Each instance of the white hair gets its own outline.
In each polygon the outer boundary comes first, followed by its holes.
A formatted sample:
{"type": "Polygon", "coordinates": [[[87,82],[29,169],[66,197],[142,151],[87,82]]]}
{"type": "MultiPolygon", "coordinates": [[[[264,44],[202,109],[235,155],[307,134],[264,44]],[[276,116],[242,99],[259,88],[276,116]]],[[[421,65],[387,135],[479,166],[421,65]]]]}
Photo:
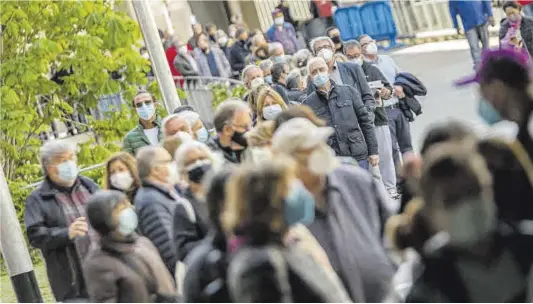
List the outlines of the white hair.
{"type": "Polygon", "coordinates": [[[279,48],[283,49],[283,45],[279,42],[273,42],[269,44],[268,48],[269,56],[272,56],[272,54],[275,50],[279,48]]]}
{"type": "Polygon", "coordinates": [[[189,124],[191,128],[200,120],[200,115],[197,113],[196,112],[187,110],[176,114],[177,115],[182,118],[189,124]]]}
{"type": "Polygon", "coordinates": [[[260,65],[259,63],[259,67],[261,70],[270,69],[271,69],[274,64],[272,60],[269,59],[261,61],[260,65]]]}
{"type": "Polygon", "coordinates": [[[241,80],[246,83],[248,80],[248,72],[254,69],[257,69],[261,71],[262,73],[262,69],[259,66],[251,64],[245,67],[242,72],[242,78],[241,80]]]}
{"type": "Polygon", "coordinates": [[[165,131],[168,123],[173,120],[178,119],[183,119],[188,127],[189,131],[191,131],[192,133],[191,125],[186,119],[182,117],[178,114],[171,114],[163,119],[162,124],[163,132],[166,136],[166,132],[165,131]]]}
{"type": "Polygon", "coordinates": [[[318,62],[323,62],[327,67],[327,64],[323,58],[319,57],[314,57],[310,59],[307,64],[307,69],[308,75],[311,75],[311,70],[310,70],[312,65],[318,62]]]}
{"type": "Polygon", "coordinates": [[[175,153],[175,160],[179,171],[182,172],[185,170],[185,160],[186,156],[190,151],[197,150],[201,150],[205,152],[210,160],[214,159],[213,155],[211,151],[207,145],[201,142],[193,140],[188,140],[181,144],[178,148],[175,153]]]}
{"type": "Polygon", "coordinates": [[[317,42],[326,40],[329,41],[329,42],[333,49],[334,48],[334,44],[330,37],[324,36],[319,36],[321,37],[317,37],[311,40],[310,45],[311,50],[316,56],[316,53],[315,46],[317,42]]]}
{"type": "Polygon", "coordinates": [[[62,154],[66,152],[72,152],[76,153],[77,149],[77,144],[64,140],[52,140],[45,143],[40,149],[40,160],[42,172],[46,177],[47,173],[46,166],[50,164],[53,158],[58,155],[62,154]]]}

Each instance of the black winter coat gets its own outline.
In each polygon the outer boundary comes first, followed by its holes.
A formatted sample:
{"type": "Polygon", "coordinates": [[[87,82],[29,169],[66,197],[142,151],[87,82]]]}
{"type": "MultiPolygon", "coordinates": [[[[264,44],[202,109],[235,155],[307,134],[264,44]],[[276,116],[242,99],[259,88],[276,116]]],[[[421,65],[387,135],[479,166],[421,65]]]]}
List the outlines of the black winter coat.
{"type": "Polygon", "coordinates": [[[397,74],[394,84],[395,86],[398,85],[402,87],[405,94],[405,98],[399,100],[399,106],[403,113],[410,122],[414,121],[414,115],[411,113],[413,112],[417,115],[422,114],[421,104],[416,98],[415,96],[424,96],[427,94],[427,90],[423,83],[419,79],[413,75],[409,73],[404,73],[397,74]]]}
{"type": "Polygon", "coordinates": [[[184,194],[185,198],[190,204],[194,212],[194,221],[192,221],[183,204],[178,205],[176,208],[176,212],[173,231],[175,235],[175,241],[177,248],[178,257],[180,261],[183,261],[188,255],[201,241],[207,234],[208,229],[207,218],[207,210],[204,203],[199,202],[193,195],[189,189],[187,189],[184,194]]]}
{"type": "Polygon", "coordinates": [[[349,156],[354,158],[359,161],[367,159],[369,155],[378,155],[378,147],[373,119],[373,115],[363,102],[359,93],[351,86],[343,85],[339,85],[331,81],[333,87],[327,99],[323,94],[316,91],[309,95],[303,103],[311,108],[317,116],[327,122],[327,125],[334,128],[336,132],[328,139],[328,143],[335,151],[337,156],[349,156]]]}
{"type": "Polygon", "coordinates": [[[234,43],[234,44],[231,48],[230,53],[229,60],[232,70],[241,73],[245,66],[245,61],[246,57],[250,54],[249,50],[246,47],[244,42],[242,41],[238,41],[234,43]]]}
{"type": "MultiPolygon", "coordinates": [[[[381,71],[378,66],[367,61],[363,61],[361,66],[366,77],[367,82],[381,81],[384,87],[388,89],[392,92],[393,88],[387,79],[381,71]]],[[[374,120],[376,126],[381,126],[388,125],[388,118],[384,107],[376,107],[375,112],[375,122],[374,120]]]]}
{"type": "MultiPolygon", "coordinates": [[[[25,225],[29,242],[34,247],[40,249],[46,263],[48,278],[54,295],[57,301],[62,301],[69,298],[88,297],[79,259],[74,243],[68,236],[68,229],[62,208],[56,200],[55,196],[59,191],[56,186],[46,178],[41,185],[27,197],[25,207],[25,225]]],[[[98,189],[98,185],[92,180],[86,177],[79,175],[78,180],[90,193],[94,193],[98,189]]]]}
{"type": "Polygon", "coordinates": [[[296,88],[292,89],[291,89],[287,92],[289,103],[294,102],[297,104],[301,104],[305,99],[307,96],[304,92],[296,88]]]}
{"type": "Polygon", "coordinates": [[[282,98],[285,103],[286,104],[288,105],[290,100],[288,96],[288,94],[287,90],[285,86],[281,84],[276,83],[271,85],[272,89],[274,89],[282,98]]]}

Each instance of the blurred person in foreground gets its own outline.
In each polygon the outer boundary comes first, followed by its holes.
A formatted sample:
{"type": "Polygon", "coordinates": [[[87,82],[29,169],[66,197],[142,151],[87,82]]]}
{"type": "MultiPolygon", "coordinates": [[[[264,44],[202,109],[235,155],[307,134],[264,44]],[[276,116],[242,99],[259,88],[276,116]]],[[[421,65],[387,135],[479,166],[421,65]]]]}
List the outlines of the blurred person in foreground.
{"type": "Polygon", "coordinates": [[[522,302],[526,300],[527,283],[533,259],[533,236],[530,229],[524,229],[527,225],[507,225],[497,219],[497,210],[494,200],[492,179],[484,158],[475,151],[475,145],[454,142],[436,145],[427,152],[422,171],[420,187],[424,203],[419,212],[423,218],[431,219],[422,230],[413,229],[412,234],[427,233],[427,229],[434,231],[421,248],[423,271],[416,280],[407,298],[407,302],[522,302]]]}
{"type": "Polygon", "coordinates": [[[500,46],[504,47],[523,48],[527,48],[529,55],[533,54],[533,18],[530,16],[525,16],[521,14],[522,8],[520,4],[515,1],[507,1],[503,4],[502,8],[507,17],[501,24],[499,34],[500,46]]]}
{"type": "Polygon", "coordinates": [[[184,262],[188,268],[184,281],[184,303],[227,303],[231,302],[227,288],[227,266],[229,258],[227,251],[227,240],[220,221],[220,216],[224,208],[226,197],[226,185],[231,174],[231,170],[224,169],[203,180],[207,187],[205,202],[207,206],[209,217],[209,228],[207,236],[190,253],[184,262]]]}
{"type": "Polygon", "coordinates": [[[297,105],[292,107],[291,107],[286,110],[276,117],[273,132],[274,132],[284,123],[294,118],[298,117],[307,119],[317,127],[326,127],[326,122],[320,119],[312,110],[309,106],[303,105],[297,105]]]}
{"type": "Polygon", "coordinates": [[[228,99],[220,104],[217,108],[215,112],[213,121],[216,129],[217,135],[208,142],[208,145],[212,151],[218,151],[222,153],[227,162],[235,164],[240,163],[243,159],[243,153],[248,145],[244,134],[251,129],[252,123],[252,113],[249,106],[239,99],[228,99]]]}
{"type": "Polygon", "coordinates": [[[215,45],[210,45],[207,35],[205,33],[201,33],[196,37],[197,45],[193,52],[198,68],[200,76],[209,77],[213,77],[230,78],[232,75],[230,64],[224,52],[215,45]]]}
{"type": "Polygon", "coordinates": [[[185,142],[189,141],[194,140],[192,136],[188,133],[182,132],[177,132],[174,136],[165,138],[161,146],[162,147],[171,155],[175,155],[176,150],[185,142]]]}
{"type": "Polygon", "coordinates": [[[379,164],[378,144],[376,138],[374,123],[374,118],[370,110],[366,107],[357,91],[352,87],[336,83],[330,78],[326,62],[322,58],[318,57],[310,60],[308,64],[308,70],[309,76],[313,83],[315,90],[304,100],[304,104],[312,108],[316,115],[328,123],[327,125],[334,128],[335,132],[327,141],[338,156],[351,157],[357,160],[362,168],[368,170],[370,165],[375,166],[379,164]]]}
{"type": "Polygon", "coordinates": [[[163,137],[163,133],[161,129],[162,124],[161,117],[155,112],[158,104],[153,95],[146,91],[139,91],[132,101],[132,105],[136,110],[139,120],[137,127],[127,133],[123,141],[123,150],[133,155],[142,147],[152,145],[158,145],[163,137]]]}
{"type": "Polygon", "coordinates": [[[99,246],[95,246],[83,263],[85,278],[86,276],[89,295],[92,302],[115,302],[119,303],[152,302],[163,302],[176,301],[174,282],[171,276],[168,272],[157,250],[150,240],[135,233],[138,222],[137,216],[130,202],[122,192],[111,190],[97,191],[90,199],[87,205],[87,214],[89,222],[100,235],[99,246]]]}
{"type": "Polygon", "coordinates": [[[246,162],[258,163],[266,159],[272,159],[271,144],[272,137],[273,135],[274,121],[264,121],[258,123],[246,134],[246,138],[248,142],[248,146],[246,158],[246,162]]]}
{"type": "Polygon", "coordinates": [[[294,26],[287,22],[285,22],[285,18],[282,10],[276,9],[272,12],[272,17],[274,20],[274,24],[267,30],[266,34],[269,42],[277,42],[281,43],[286,54],[293,55],[298,49],[298,43],[296,37],[296,32],[294,26]]]}
{"type": "Polygon", "coordinates": [[[271,87],[281,96],[285,104],[288,104],[289,102],[286,84],[286,78],[289,72],[289,63],[275,63],[271,71],[272,79],[272,83],[271,87]]]}
{"type": "Polygon", "coordinates": [[[289,101],[289,104],[300,104],[304,101],[307,96],[304,91],[305,87],[306,87],[304,79],[299,70],[292,70],[287,76],[286,80],[286,84],[288,92],[287,93],[289,101]]]}
{"type": "MultiPolygon", "coordinates": [[[[324,259],[329,264],[322,249],[310,235],[311,241],[301,238],[292,238],[291,233],[293,228],[314,221],[314,198],[305,188],[301,181],[296,178],[294,162],[284,157],[238,168],[229,180],[225,208],[221,221],[226,233],[234,236],[228,249],[234,253],[228,269],[228,285],[230,294],[234,302],[349,302],[350,300],[340,282],[333,272],[329,273],[323,263],[324,259]]],[[[309,232],[302,226],[302,230],[309,232]]]]}
{"type": "Polygon", "coordinates": [[[45,143],[40,149],[40,161],[43,174],[45,178],[42,184],[27,197],[24,212],[24,222],[29,242],[32,247],[40,249],[45,261],[50,286],[56,300],[64,302],[86,302],[88,297],[87,290],[82,272],[82,262],[86,257],[91,245],[98,243],[98,235],[88,223],[85,207],[91,195],[98,190],[98,185],[92,180],[79,174],[76,153],[76,145],[63,141],[53,140],[45,143]]]}
{"type": "Polygon", "coordinates": [[[150,147],[143,147],[137,155],[137,165],[140,178],[143,186],[139,189],[135,198],[135,206],[139,221],[139,227],[142,234],[153,242],[171,275],[174,276],[176,265],[180,257],[175,245],[173,225],[175,221],[176,212],[175,211],[178,205],[190,205],[190,203],[180,196],[177,192],[175,186],[179,179],[179,175],[176,164],[171,156],[166,150],[161,147],[150,147]]]}
{"type": "Polygon", "coordinates": [[[137,166],[135,158],[130,154],[126,152],[118,152],[110,157],[106,162],[104,176],[104,189],[115,190],[122,192],[126,195],[129,201],[133,201],[138,190],[141,185],[141,182],[138,176],[137,166]]]}
{"type": "Polygon", "coordinates": [[[375,116],[374,121],[380,159],[379,168],[384,185],[392,198],[396,199],[400,198],[398,193],[394,160],[393,156],[391,132],[389,127],[387,114],[383,105],[383,100],[390,98],[393,90],[392,85],[377,66],[363,59],[361,47],[358,41],[354,40],[344,41],[344,53],[350,61],[361,66],[366,77],[368,83],[376,98],[376,108],[374,112],[375,116]]]}
{"type": "Polygon", "coordinates": [[[308,228],[325,251],[333,268],[341,279],[352,300],[356,302],[379,302],[384,299],[388,292],[394,271],[381,242],[382,227],[389,215],[383,207],[387,204],[388,196],[381,186],[364,170],[355,166],[346,166],[340,165],[333,150],[326,144],[326,140],[334,133],[334,129],[329,127],[318,127],[305,118],[294,118],[283,123],[275,132],[272,141],[272,148],[275,158],[279,155],[288,155],[297,161],[297,177],[301,179],[307,190],[313,195],[315,202],[315,218],[308,228]]]}
{"type": "Polygon", "coordinates": [[[268,87],[264,87],[259,92],[257,104],[256,113],[257,122],[260,122],[268,120],[273,120],[282,112],[288,108],[280,95],[276,91],[268,87]]]}

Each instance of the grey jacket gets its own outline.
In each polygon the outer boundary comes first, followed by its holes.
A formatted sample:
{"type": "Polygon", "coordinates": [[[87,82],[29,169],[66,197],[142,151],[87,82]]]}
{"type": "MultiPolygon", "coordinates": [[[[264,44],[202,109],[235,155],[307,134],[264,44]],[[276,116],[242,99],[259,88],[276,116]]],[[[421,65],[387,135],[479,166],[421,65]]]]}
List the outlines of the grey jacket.
{"type": "MultiPolygon", "coordinates": [[[[219,48],[211,45],[210,51],[213,52],[219,73],[221,78],[231,78],[231,67],[229,62],[226,56],[223,51],[219,48]]],[[[209,66],[208,61],[207,55],[203,51],[198,48],[194,49],[194,57],[197,63],[198,71],[201,76],[210,77],[212,76],[209,66]]]]}
{"type": "Polygon", "coordinates": [[[375,134],[375,130],[373,113],[365,105],[362,100],[361,96],[353,87],[346,85],[339,85],[331,81],[332,87],[328,97],[314,91],[304,100],[303,104],[309,106],[317,116],[327,122],[327,125],[335,129],[335,133],[328,139],[328,143],[335,151],[338,156],[351,156],[358,160],[363,160],[367,159],[369,155],[378,155],[378,146],[375,134]]]}
{"type": "Polygon", "coordinates": [[[194,58],[193,59],[192,55],[187,55],[191,58],[187,58],[185,55],[178,54],[175,58],[173,63],[176,70],[177,70],[185,77],[195,76],[199,76],[198,72],[198,68],[194,58]]]}

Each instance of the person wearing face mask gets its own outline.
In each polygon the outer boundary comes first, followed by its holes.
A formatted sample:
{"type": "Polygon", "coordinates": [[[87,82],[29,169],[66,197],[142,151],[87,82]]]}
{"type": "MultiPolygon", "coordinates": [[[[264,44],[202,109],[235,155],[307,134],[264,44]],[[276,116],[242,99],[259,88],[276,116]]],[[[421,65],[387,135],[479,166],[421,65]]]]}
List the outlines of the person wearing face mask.
{"type": "Polygon", "coordinates": [[[220,104],[217,108],[215,112],[213,121],[217,135],[210,140],[207,144],[211,150],[222,153],[227,163],[237,164],[243,162],[243,153],[248,145],[244,134],[251,129],[252,121],[252,112],[249,106],[241,100],[237,99],[228,99],[220,104]]]}
{"type": "Polygon", "coordinates": [[[516,1],[506,1],[502,7],[507,17],[501,24],[499,35],[500,45],[502,46],[509,45],[513,47],[526,47],[530,55],[533,54],[533,18],[529,16],[524,16],[521,14],[522,8],[516,1]]]}
{"type": "Polygon", "coordinates": [[[87,214],[89,222],[100,235],[99,247],[95,245],[83,263],[84,275],[87,281],[87,288],[91,302],[137,303],[177,301],[173,279],[168,272],[157,250],[150,240],[135,233],[138,222],[137,216],[126,196],[122,192],[111,190],[103,190],[95,193],[90,199],[87,205],[87,214]]]}
{"type": "Polygon", "coordinates": [[[132,105],[135,109],[139,118],[139,122],[137,126],[126,135],[123,141],[123,150],[133,155],[142,147],[150,145],[158,145],[164,136],[161,128],[162,124],[161,117],[155,112],[158,104],[153,95],[146,91],[139,91],[132,101],[132,105]]]}
{"type": "Polygon", "coordinates": [[[496,207],[493,194],[493,181],[483,157],[475,151],[475,145],[466,145],[462,142],[456,143],[437,144],[426,153],[422,170],[420,187],[424,203],[419,213],[428,220],[429,228],[436,233],[426,241],[421,250],[423,269],[407,297],[407,302],[522,302],[526,301],[526,293],[530,268],[533,261],[533,235],[521,222],[505,223],[498,220],[496,207]]]}
{"type": "Polygon", "coordinates": [[[273,82],[271,86],[282,98],[285,104],[289,104],[289,99],[287,94],[286,79],[289,72],[289,64],[282,62],[280,63],[275,63],[271,69],[272,81],[273,82]]]}
{"type": "MultiPolygon", "coordinates": [[[[310,45],[313,52],[316,56],[322,58],[327,64],[329,77],[336,83],[353,86],[358,92],[366,106],[373,110],[375,107],[375,103],[373,95],[369,87],[361,67],[356,64],[349,62],[337,62],[334,57],[334,43],[329,37],[324,36],[316,38],[311,41],[310,45]]],[[[316,90],[312,80],[308,79],[307,95],[309,95],[316,90]]]]}
{"type": "Polygon", "coordinates": [[[246,57],[250,54],[250,50],[246,46],[248,39],[248,31],[243,28],[238,28],[236,34],[236,38],[237,40],[232,47],[230,53],[230,60],[231,66],[233,70],[237,75],[241,73],[245,66],[245,61],[246,57]]]}
{"type": "Polygon", "coordinates": [[[273,42],[268,44],[268,53],[270,60],[274,63],[272,64],[279,63],[289,63],[292,57],[288,55],[285,55],[285,53],[284,48],[282,44],[278,42],[273,42]]]}
{"type": "Polygon", "coordinates": [[[118,152],[108,159],[105,166],[104,181],[104,189],[115,190],[125,193],[129,201],[133,201],[138,190],[141,185],[138,175],[136,162],[134,157],[130,154],[125,152],[118,152]]]}
{"type": "Polygon", "coordinates": [[[328,28],[327,27],[326,32],[327,36],[332,40],[335,46],[335,53],[338,54],[342,54],[343,52],[343,43],[340,36],[340,32],[338,28],[336,26],[332,26],[328,28]]]}
{"type": "Polygon", "coordinates": [[[271,141],[273,133],[274,121],[264,121],[256,124],[253,129],[246,133],[246,138],[248,143],[248,147],[245,158],[246,162],[258,163],[266,159],[272,158],[271,147],[271,141]]]}
{"type": "Polygon", "coordinates": [[[163,147],[148,146],[140,149],[136,156],[138,172],[142,185],[137,192],[135,199],[135,207],[139,220],[139,224],[140,232],[154,243],[170,274],[174,277],[176,264],[179,260],[179,254],[176,249],[173,226],[176,215],[175,211],[178,205],[183,205],[187,206],[191,204],[178,194],[175,187],[179,180],[179,174],[176,164],[170,154],[163,147]]]}
{"type": "Polygon", "coordinates": [[[200,116],[197,112],[191,111],[184,111],[177,114],[179,118],[183,118],[191,127],[191,132],[194,139],[200,142],[205,143],[209,140],[210,135],[207,129],[204,125],[202,119],[201,121],[200,116]]]}
{"type": "Polygon", "coordinates": [[[285,155],[291,156],[297,163],[297,177],[301,179],[306,189],[313,195],[315,202],[315,218],[308,228],[325,251],[334,270],[340,278],[354,302],[380,302],[388,292],[394,271],[381,243],[382,227],[388,216],[381,207],[386,205],[389,198],[386,193],[368,173],[358,167],[341,165],[326,142],[334,132],[333,128],[316,126],[307,119],[297,117],[281,124],[274,134],[272,141],[272,148],[275,158],[285,155]]]}
{"type": "MultiPolygon", "coordinates": [[[[199,75],[198,67],[196,61],[193,57],[188,50],[187,45],[183,44],[179,44],[178,49],[178,53],[175,57],[173,63],[174,68],[184,77],[195,77],[199,75]]],[[[198,80],[187,79],[187,86],[195,86],[198,80]]]]}
{"type": "Polygon", "coordinates": [[[218,29],[216,32],[216,41],[219,47],[225,54],[229,61],[230,55],[231,46],[233,42],[231,41],[230,40],[228,36],[222,29],[218,29]]]}
{"type": "Polygon", "coordinates": [[[247,102],[250,104],[256,104],[255,100],[257,99],[258,88],[262,86],[266,86],[261,68],[257,66],[252,64],[245,67],[243,70],[241,81],[243,81],[244,85],[249,91],[243,95],[243,101],[247,102]]]}
{"type": "Polygon", "coordinates": [[[309,106],[318,117],[326,121],[327,125],[335,129],[335,135],[330,138],[328,142],[338,156],[347,157],[351,157],[358,161],[359,165],[363,168],[369,170],[369,165],[377,166],[379,162],[378,146],[375,133],[374,118],[372,114],[372,109],[367,108],[356,90],[352,87],[346,85],[338,84],[329,77],[328,72],[328,67],[325,61],[321,57],[317,57],[310,60],[308,64],[308,70],[310,78],[314,84],[315,90],[304,100],[303,104],[309,106]]]}
{"type": "Polygon", "coordinates": [[[268,120],[270,121],[275,119],[282,112],[288,108],[280,95],[274,90],[268,87],[265,87],[259,91],[258,98],[256,114],[257,114],[257,122],[267,121],[268,120]]]}
{"type": "Polygon", "coordinates": [[[187,133],[192,136],[194,135],[190,124],[186,119],[178,114],[171,114],[163,119],[162,123],[163,129],[164,139],[175,136],[178,132],[182,132],[187,133]]]}
{"type": "Polygon", "coordinates": [[[52,291],[56,300],[65,302],[70,301],[77,301],[87,302],[88,294],[82,273],[81,264],[89,251],[90,245],[98,242],[98,235],[88,223],[85,207],[91,195],[98,190],[98,185],[92,180],[79,174],[76,155],[76,146],[66,141],[53,140],[45,143],[40,149],[40,161],[45,178],[41,185],[27,197],[24,212],[24,222],[30,245],[41,250],[45,261],[49,280],[52,291]]]}
{"type": "Polygon", "coordinates": [[[231,66],[224,52],[216,45],[210,45],[208,37],[206,33],[201,33],[196,37],[197,45],[193,53],[197,64],[199,73],[201,76],[208,77],[215,77],[230,78],[232,75],[231,66]]]}
{"type": "Polygon", "coordinates": [[[267,60],[263,60],[259,65],[259,67],[263,72],[264,80],[267,84],[271,85],[272,83],[272,78],[271,71],[273,64],[274,64],[272,60],[268,59],[267,60]]]}
{"type": "Polygon", "coordinates": [[[274,20],[274,23],[266,33],[269,42],[277,42],[281,43],[286,54],[292,55],[298,51],[298,44],[296,36],[296,32],[294,26],[289,23],[285,21],[284,15],[282,11],[278,9],[276,9],[272,12],[272,16],[274,20]]]}
{"type": "Polygon", "coordinates": [[[199,46],[197,44],[197,39],[200,34],[203,33],[203,26],[199,23],[194,23],[192,26],[192,30],[193,34],[191,38],[189,39],[188,44],[189,45],[194,49],[199,46]]]}
{"type": "Polygon", "coordinates": [[[175,154],[178,170],[181,175],[183,180],[187,183],[187,187],[184,192],[184,196],[190,203],[190,208],[182,204],[176,208],[176,220],[174,224],[175,241],[180,261],[184,261],[191,250],[199,244],[202,239],[206,236],[208,229],[208,216],[207,207],[205,201],[205,191],[202,182],[207,173],[210,173],[216,166],[218,162],[216,157],[205,144],[195,141],[190,141],[182,144],[177,150],[175,154]]]}
{"type": "Polygon", "coordinates": [[[323,265],[328,262],[321,248],[310,235],[310,240],[292,238],[293,227],[299,227],[307,232],[303,225],[311,223],[314,218],[314,210],[315,202],[311,194],[306,190],[301,181],[296,178],[294,162],[283,157],[274,160],[266,160],[258,164],[239,167],[230,178],[227,188],[227,199],[221,221],[226,234],[236,236],[229,241],[228,249],[233,255],[228,267],[228,290],[235,302],[351,302],[337,276],[329,274],[323,265]]]}
{"type": "Polygon", "coordinates": [[[288,91],[287,93],[289,100],[289,104],[300,104],[304,101],[307,96],[303,91],[305,87],[304,78],[301,74],[299,70],[294,70],[288,74],[286,81],[288,91]]]}

